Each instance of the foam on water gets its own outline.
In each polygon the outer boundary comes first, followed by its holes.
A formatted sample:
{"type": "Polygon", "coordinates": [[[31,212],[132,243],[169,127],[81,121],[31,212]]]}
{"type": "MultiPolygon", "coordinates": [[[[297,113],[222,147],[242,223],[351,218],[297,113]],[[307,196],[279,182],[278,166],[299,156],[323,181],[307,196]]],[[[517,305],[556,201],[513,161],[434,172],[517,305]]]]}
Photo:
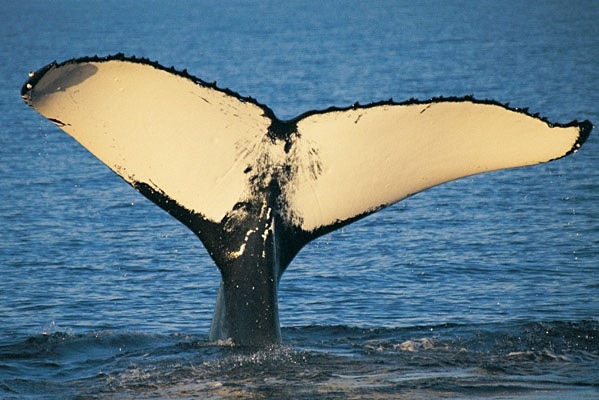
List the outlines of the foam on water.
{"type": "Polygon", "coordinates": [[[544,323],[427,326],[396,329],[359,329],[342,326],[333,327],[319,326],[283,330],[288,345],[264,350],[255,350],[215,345],[200,337],[189,335],[152,336],[140,333],[101,332],[79,335],[58,332],[31,337],[25,341],[0,347],[0,368],[6,377],[0,384],[4,395],[19,397],[23,395],[35,396],[62,391],[67,397],[103,398],[117,396],[121,398],[194,397],[199,395],[214,399],[220,396],[262,398],[314,398],[325,395],[330,398],[354,398],[362,397],[393,398],[399,393],[430,396],[445,395],[516,395],[534,399],[539,393],[566,392],[583,388],[596,389],[596,376],[579,374],[587,368],[592,369],[599,361],[599,323],[588,321],[579,323],[556,322],[544,323]],[[21,375],[27,370],[36,372],[26,378],[21,375]]]}

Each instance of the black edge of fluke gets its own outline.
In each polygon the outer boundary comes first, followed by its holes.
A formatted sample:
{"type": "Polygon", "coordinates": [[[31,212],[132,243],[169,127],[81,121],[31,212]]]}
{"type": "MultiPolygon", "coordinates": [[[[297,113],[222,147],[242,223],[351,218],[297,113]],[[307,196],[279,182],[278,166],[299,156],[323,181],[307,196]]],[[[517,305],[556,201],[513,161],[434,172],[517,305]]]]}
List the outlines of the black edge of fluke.
{"type": "Polygon", "coordinates": [[[312,115],[322,114],[330,112],[364,109],[385,105],[392,106],[419,105],[428,105],[441,102],[463,102],[467,101],[476,104],[480,104],[493,105],[505,108],[507,110],[523,114],[532,117],[541,121],[552,127],[572,127],[574,126],[579,128],[579,135],[576,141],[568,152],[555,159],[558,159],[577,152],[587,139],[594,127],[591,121],[585,120],[581,122],[574,120],[568,123],[558,123],[552,122],[538,113],[533,114],[529,112],[529,108],[522,108],[512,107],[507,103],[502,103],[495,100],[487,99],[477,99],[472,95],[460,96],[462,97],[454,96],[447,97],[441,96],[433,97],[427,100],[420,100],[415,98],[411,98],[402,102],[397,102],[392,99],[373,102],[362,105],[357,102],[347,107],[339,107],[333,106],[326,109],[318,110],[312,110],[305,112],[286,122],[296,123],[302,119],[312,115]]]}
{"type": "Polygon", "coordinates": [[[550,122],[547,118],[541,116],[537,113],[531,114],[528,108],[511,107],[508,103],[503,103],[488,99],[476,99],[473,94],[462,96],[438,96],[425,100],[411,98],[405,101],[396,102],[391,98],[387,100],[377,101],[365,104],[355,103],[349,106],[343,107],[334,106],[324,109],[307,111],[293,118],[283,121],[279,120],[271,108],[250,96],[244,96],[228,88],[219,88],[216,82],[208,82],[191,74],[185,69],[179,71],[174,66],[168,67],[162,65],[145,57],[127,56],[121,52],[107,56],[90,56],[71,59],[60,63],[54,61],[36,71],[29,74],[29,78],[21,88],[21,98],[28,103],[28,95],[31,90],[50,69],[57,68],[70,63],[99,62],[105,62],[114,60],[131,62],[148,65],[160,70],[178,75],[202,86],[214,89],[235,97],[244,102],[249,102],[263,109],[266,117],[270,118],[272,122],[269,132],[271,139],[279,139],[288,140],[290,134],[294,129],[298,121],[311,115],[320,114],[336,111],[346,111],[352,109],[365,109],[385,105],[424,105],[442,102],[460,102],[469,101],[476,104],[485,104],[499,106],[511,111],[521,113],[543,121],[549,125],[563,127],[578,126],[580,130],[579,138],[571,150],[563,156],[577,151],[586,140],[594,127],[590,121],[586,120],[582,122],[574,121],[564,124],[550,122]]]}
{"type": "Polygon", "coordinates": [[[573,121],[573,124],[578,125],[579,129],[579,137],[577,141],[571,151],[571,152],[575,152],[585,143],[594,127],[594,126],[590,120],[585,120],[579,123],[577,121],[573,121]]]}
{"type": "Polygon", "coordinates": [[[41,68],[36,71],[29,72],[29,79],[22,85],[20,94],[22,99],[29,105],[29,93],[33,88],[49,70],[57,66],[56,60],[41,68]]]}
{"type": "Polygon", "coordinates": [[[568,152],[565,153],[561,156],[551,160],[549,162],[565,157],[569,155],[577,152],[585,142],[589,136],[594,127],[591,121],[585,120],[581,122],[574,120],[569,123],[565,124],[549,124],[553,126],[568,127],[578,127],[579,133],[577,139],[568,152]]]}
{"type": "Polygon", "coordinates": [[[587,139],[594,126],[588,119],[581,122],[575,120],[565,124],[554,123],[536,113],[531,115],[528,108],[511,107],[509,104],[487,99],[481,100],[476,98],[472,95],[446,97],[442,96],[433,97],[427,100],[421,100],[413,98],[398,103],[392,99],[373,102],[365,104],[355,103],[349,106],[343,107],[334,106],[324,109],[307,111],[293,118],[283,121],[278,119],[272,109],[249,96],[244,96],[230,89],[218,87],[215,81],[210,83],[189,73],[186,68],[180,71],[173,66],[166,67],[145,57],[127,56],[122,53],[115,54],[101,57],[97,56],[75,58],[59,63],[54,61],[34,72],[29,72],[29,78],[23,85],[21,89],[21,97],[27,104],[31,106],[29,96],[31,91],[49,70],[73,63],[98,62],[106,62],[114,60],[131,62],[148,65],[160,70],[177,75],[190,80],[196,84],[216,90],[237,98],[241,101],[252,103],[264,110],[264,115],[271,119],[272,123],[268,133],[272,140],[279,139],[289,141],[289,136],[293,132],[298,121],[311,115],[320,114],[337,111],[346,111],[352,109],[365,109],[385,105],[393,106],[412,105],[426,105],[441,102],[462,102],[467,101],[477,104],[485,104],[499,106],[511,111],[521,113],[540,120],[551,126],[568,127],[575,126],[579,127],[579,137],[570,150],[561,157],[563,157],[576,152],[587,139]]]}
{"type": "Polygon", "coordinates": [[[263,109],[266,117],[270,117],[273,121],[277,119],[274,113],[269,107],[264,104],[260,103],[255,99],[249,96],[244,96],[228,88],[222,88],[218,87],[216,82],[210,83],[188,73],[187,68],[181,71],[177,70],[174,66],[168,67],[162,65],[157,62],[144,57],[128,56],[122,53],[105,56],[89,56],[70,59],[59,63],[54,61],[34,72],[30,72],[29,78],[21,88],[21,97],[27,102],[29,92],[50,69],[60,67],[69,64],[92,62],[125,61],[135,63],[148,65],[160,70],[188,79],[196,84],[219,91],[231,96],[235,97],[241,101],[251,103],[263,109]]]}
{"type": "Polygon", "coordinates": [[[590,121],[586,120],[581,123],[575,120],[565,124],[552,122],[538,113],[531,114],[528,108],[511,107],[509,103],[502,103],[498,101],[490,99],[478,99],[472,95],[465,95],[463,96],[438,96],[432,97],[426,100],[422,100],[415,98],[397,102],[392,99],[377,101],[365,104],[361,104],[357,102],[349,106],[342,107],[334,106],[319,110],[309,110],[291,119],[290,121],[296,122],[311,115],[322,114],[330,112],[366,109],[385,105],[392,106],[426,105],[443,102],[471,102],[475,104],[495,105],[503,108],[507,110],[523,114],[535,118],[544,122],[550,126],[566,127],[575,126],[581,126],[581,135],[585,138],[579,143],[582,144],[594,126],[590,121]],[[582,125],[585,125],[583,130],[582,125]]]}

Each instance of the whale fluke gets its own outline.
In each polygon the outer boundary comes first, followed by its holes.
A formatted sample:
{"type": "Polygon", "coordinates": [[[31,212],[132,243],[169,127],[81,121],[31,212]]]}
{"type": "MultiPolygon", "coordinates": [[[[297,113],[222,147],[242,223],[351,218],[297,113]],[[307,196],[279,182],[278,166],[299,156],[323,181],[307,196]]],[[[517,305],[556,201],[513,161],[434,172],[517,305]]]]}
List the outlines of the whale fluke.
{"type": "Polygon", "coordinates": [[[469,175],[551,161],[578,150],[594,126],[588,121],[557,124],[493,101],[468,97],[384,102],[307,112],[289,120],[279,120],[271,109],[253,99],[151,61],[117,55],[106,57],[88,57],[50,64],[31,75],[20,92],[25,102],[75,139],[123,179],[198,235],[221,272],[222,279],[210,335],[212,340],[229,339],[238,345],[259,346],[281,342],[277,305],[277,287],[282,274],[299,250],[309,241],[428,188],[469,175]]]}

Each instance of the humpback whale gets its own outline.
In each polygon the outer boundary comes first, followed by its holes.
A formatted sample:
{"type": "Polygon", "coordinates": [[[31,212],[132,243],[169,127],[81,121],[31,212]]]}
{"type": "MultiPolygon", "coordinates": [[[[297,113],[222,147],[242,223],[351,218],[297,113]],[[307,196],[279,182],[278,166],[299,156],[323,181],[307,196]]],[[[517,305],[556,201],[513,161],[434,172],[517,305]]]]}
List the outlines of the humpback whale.
{"type": "Polygon", "coordinates": [[[578,150],[594,126],[587,120],[560,124],[492,100],[478,100],[470,96],[396,102],[392,100],[305,112],[290,120],[281,120],[263,103],[177,70],[149,60],[117,54],[105,57],[87,57],[52,63],[30,74],[20,93],[25,102],[81,144],[129,184],[191,230],[199,238],[221,272],[222,276],[210,332],[210,340],[228,340],[243,346],[266,346],[281,342],[277,303],[277,288],[282,275],[300,249],[314,239],[433,186],[478,173],[537,164],[560,158],[578,150]]]}

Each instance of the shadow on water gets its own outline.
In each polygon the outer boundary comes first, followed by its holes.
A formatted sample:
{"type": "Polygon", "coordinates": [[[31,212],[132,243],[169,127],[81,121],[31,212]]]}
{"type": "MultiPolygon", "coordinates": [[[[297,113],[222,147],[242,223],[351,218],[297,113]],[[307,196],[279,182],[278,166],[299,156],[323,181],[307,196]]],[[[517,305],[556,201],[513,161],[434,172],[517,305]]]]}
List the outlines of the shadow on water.
{"type": "Polygon", "coordinates": [[[582,397],[599,393],[599,380],[596,372],[599,365],[599,322],[584,321],[513,324],[451,325],[379,329],[362,329],[343,326],[317,326],[284,328],[286,345],[265,350],[243,349],[212,343],[200,336],[177,334],[168,336],[150,335],[134,332],[102,332],[79,335],[59,332],[31,337],[22,342],[0,347],[0,394],[5,398],[41,397],[54,398],[163,398],[168,397],[237,398],[401,398],[470,396],[489,397],[511,396],[521,398],[544,398],[570,392],[582,397]]]}

